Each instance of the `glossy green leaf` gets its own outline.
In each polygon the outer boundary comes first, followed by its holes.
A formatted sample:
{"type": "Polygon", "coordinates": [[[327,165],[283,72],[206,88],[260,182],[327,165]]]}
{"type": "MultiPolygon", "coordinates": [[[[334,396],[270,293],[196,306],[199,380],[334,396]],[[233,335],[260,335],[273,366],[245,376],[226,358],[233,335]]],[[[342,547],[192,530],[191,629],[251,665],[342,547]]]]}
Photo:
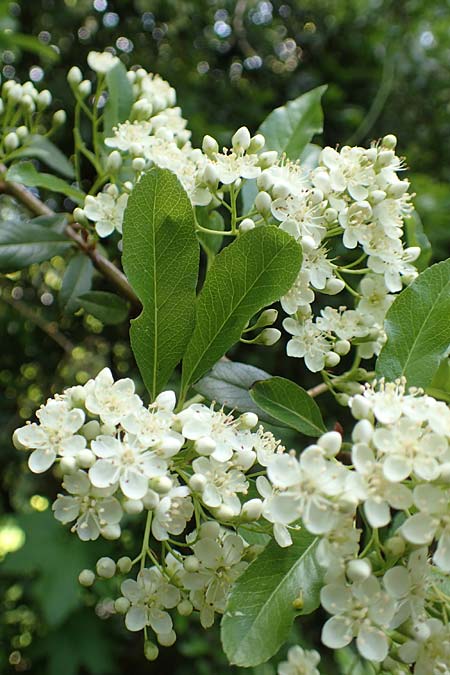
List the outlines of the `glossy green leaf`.
{"type": "Polygon", "coordinates": [[[72,245],[65,235],[51,228],[28,221],[14,222],[5,221],[0,224],[0,272],[7,273],[22,269],[34,263],[38,263],[63,253],[72,245]]]}
{"type": "Polygon", "coordinates": [[[431,383],[443,357],[450,344],[450,259],[432,266],[420,274],[412,284],[400,293],[388,311],[385,320],[385,328],[388,339],[379,356],[376,366],[376,375],[391,381],[405,375],[409,386],[427,387],[431,383]]]}
{"type": "Polygon", "coordinates": [[[450,403],[450,358],[444,358],[435,374],[431,383],[426,389],[426,393],[434,397],[447,402],[450,403]]]}
{"type": "Polygon", "coordinates": [[[238,341],[247,322],[257,311],[279,299],[290,288],[297,276],[302,262],[302,253],[300,245],[289,235],[274,227],[259,227],[240,236],[217,255],[209,271],[203,288],[199,296],[197,306],[196,324],[183,361],[182,383],[184,387],[196,381],[216,363],[234,343],[238,341]]]}
{"type": "Polygon", "coordinates": [[[125,214],[123,229],[123,266],[130,282],[143,305],[143,310],[140,316],[132,321],[130,334],[132,348],[144,381],[153,399],[167,382],[173,370],[182,358],[194,326],[196,294],[199,259],[199,244],[196,236],[193,210],[189,198],[175,175],[166,169],[152,168],[139,182],[130,196],[125,214]]]}
{"type": "Polygon", "coordinates": [[[62,179],[55,176],[37,171],[33,163],[25,161],[12,165],[8,170],[6,176],[7,180],[20,183],[25,186],[43,188],[50,191],[63,194],[72,199],[75,203],[82,204],[85,197],[84,193],[66,182],[62,179]]]}
{"type": "Polygon", "coordinates": [[[255,412],[261,420],[273,424],[280,424],[277,420],[269,415],[252,400],[249,391],[255,382],[271,378],[271,375],[260,369],[250,365],[238,362],[226,360],[221,360],[213,366],[211,370],[194,385],[194,389],[211,401],[215,401],[221,405],[242,412],[255,412]]]}
{"type": "Polygon", "coordinates": [[[69,179],[74,179],[74,170],[72,165],[65,155],[46,137],[39,135],[33,135],[28,138],[26,143],[14,152],[14,158],[33,158],[38,159],[44,163],[50,168],[69,179]]]}
{"type": "Polygon", "coordinates": [[[70,260],[64,275],[61,288],[59,295],[59,303],[62,310],[68,313],[72,313],[80,306],[77,300],[79,296],[87,292],[91,289],[94,268],[90,259],[84,253],[78,253],[70,260]]]}
{"type": "Polygon", "coordinates": [[[119,324],[127,320],[129,311],[128,305],[126,301],[113,293],[101,291],[90,291],[77,296],[77,306],[82,308],[87,312],[95,317],[103,323],[107,325],[114,325],[119,324]]]}
{"type": "Polygon", "coordinates": [[[285,153],[289,159],[296,160],[300,158],[302,152],[315,135],[323,132],[323,115],[321,103],[321,99],[327,87],[324,85],[307,92],[272,111],[260,126],[258,131],[263,134],[266,139],[265,149],[278,151],[280,154],[285,153]]]}
{"type": "Polygon", "coordinates": [[[108,91],[108,98],[104,110],[104,131],[106,136],[111,135],[113,127],[129,118],[130,111],[134,100],[133,95],[132,86],[127,76],[127,71],[122,62],[118,62],[113,68],[106,73],[106,83],[108,91]]]}
{"type": "Polygon", "coordinates": [[[231,664],[247,667],[255,666],[266,661],[275,654],[288,637],[293,621],[298,614],[311,614],[319,605],[323,573],[316,559],[317,539],[304,530],[292,533],[293,543],[290,547],[280,548],[273,539],[265,549],[249,566],[233,586],[221,625],[222,646],[231,664]],[[303,600],[302,610],[294,609],[293,600],[299,597],[303,600]]]}
{"type": "Polygon", "coordinates": [[[319,407],[311,396],[297,384],[287,379],[280,377],[275,377],[255,383],[250,391],[250,395],[254,402],[267,413],[280,422],[308,436],[317,437],[326,431],[319,407]]]}

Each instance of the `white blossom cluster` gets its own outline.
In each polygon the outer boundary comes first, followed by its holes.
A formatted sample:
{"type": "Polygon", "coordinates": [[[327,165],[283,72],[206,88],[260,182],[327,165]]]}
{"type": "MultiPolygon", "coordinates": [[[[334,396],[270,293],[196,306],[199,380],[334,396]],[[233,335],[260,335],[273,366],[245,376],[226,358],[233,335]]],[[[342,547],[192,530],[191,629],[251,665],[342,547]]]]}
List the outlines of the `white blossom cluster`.
{"type": "Polygon", "coordinates": [[[284,310],[291,316],[284,321],[284,329],[293,336],[288,344],[287,355],[304,358],[307,368],[314,372],[337,365],[341,357],[349,351],[352,341],[359,345],[359,355],[368,359],[379,352],[385,340],[383,319],[397,292],[418,275],[413,263],[421,251],[418,247],[404,248],[402,241],[404,221],[412,211],[408,180],[400,180],[398,173],[402,168],[402,161],[395,155],[396,138],[390,134],[368,149],[344,146],[338,151],[326,146],[320,153],[318,167],[305,170],[301,164],[280,158],[277,163],[261,173],[257,180],[260,191],[254,203],[266,218],[273,218],[281,228],[294,236],[302,245],[304,258],[301,270],[295,284],[281,301],[284,310]],[[356,299],[355,309],[325,307],[315,318],[311,307],[317,292],[335,296],[349,286],[356,299]],[[346,252],[358,250],[351,262],[338,263],[343,247],[346,252]],[[349,282],[359,274],[361,279],[356,290],[349,282]]]}
{"type": "Polygon", "coordinates": [[[447,621],[448,589],[450,569],[450,410],[446,404],[416,390],[406,391],[404,381],[380,383],[349,399],[351,411],[356,420],[350,444],[343,444],[338,432],[327,432],[297,457],[292,453],[276,454],[269,458],[266,477],[260,476],[256,483],[263,498],[263,516],[273,524],[275,537],[281,546],[291,545],[290,528],[303,527],[318,537],[317,561],[324,570],[326,584],[321,591],[321,605],[331,616],[323,626],[321,642],[333,649],[342,649],[355,638],[358,650],[365,659],[382,664],[386,672],[406,673],[413,664],[416,675],[445,672],[450,662],[450,628],[447,621]],[[362,536],[362,523],[366,524],[364,542],[362,536]]]}
{"type": "MultiPolygon", "coordinates": [[[[147,409],[129,379],[114,381],[110,370],[106,368],[83,386],[75,386],[49,400],[36,412],[37,422],[28,423],[14,432],[14,443],[18,449],[30,451],[28,466],[35,473],[43,473],[55,465],[56,475],[61,477],[63,490],[53,504],[54,515],[83,541],[120,538],[122,519],[135,515],[146,515],[148,528],[143,551],[134,562],[121,558],[117,564],[109,558],[101,559],[97,566],[97,576],[109,578],[118,573],[128,573],[133,565],[140,561],[141,568],[136,580],[126,578],[121,587],[122,595],[115,604],[116,611],[125,614],[126,626],[134,632],[150,626],[161,645],[170,645],[175,639],[171,618],[166,610],[176,607],[184,615],[198,610],[203,627],[212,625],[215,613],[223,613],[230,586],[247,565],[253,549],[236,531],[239,525],[259,520],[262,510],[262,499],[248,497],[249,483],[247,472],[257,463],[265,465],[273,454],[284,450],[271,434],[258,427],[258,417],[252,412],[236,417],[198,403],[189,405],[179,413],[175,413],[176,395],[171,391],[162,392],[147,409]],[[155,554],[149,540],[152,536],[159,554],[155,554]],[[147,558],[154,564],[150,568],[144,564],[147,558]]],[[[93,583],[95,575],[87,569],[79,579],[86,585],[93,583]]]]}
{"type": "Polygon", "coordinates": [[[50,127],[46,125],[43,116],[52,103],[52,96],[50,91],[46,89],[39,91],[30,80],[21,84],[13,80],[7,80],[2,84],[0,102],[0,123],[2,131],[2,142],[0,148],[0,157],[2,162],[8,162],[23,155],[26,149],[33,141],[33,135],[39,133],[49,136],[66,121],[66,114],[64,110],[58,110],[53,115],[50,127]]]}

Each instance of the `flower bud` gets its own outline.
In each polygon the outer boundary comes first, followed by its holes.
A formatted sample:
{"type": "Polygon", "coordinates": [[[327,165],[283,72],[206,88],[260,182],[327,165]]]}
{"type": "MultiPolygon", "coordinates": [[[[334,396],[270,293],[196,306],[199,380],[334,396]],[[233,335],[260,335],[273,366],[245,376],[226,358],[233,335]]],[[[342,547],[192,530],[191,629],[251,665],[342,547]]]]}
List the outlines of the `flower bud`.
{"type": "Polygon", "coordinates": [[[152,510],[158,506],[159,502],[159,498],[158,494],[154,491],[152,490],[148,490],[142,501],[143,501],[144,507],[148,510],[152,510]]]}
{"type": "Polygon", "coordinates": [[[89,587],[92,586],[95,581],[95,574],[92,570],[88,569],[83,569],[80,573],[78,577],[78,580],[81,585],[85,587],[89,587]]]}
{"type": "Polygon", "coordinates": [[[257,210],[262,214],[269,214],[271,208],[272,200],[269,194],[264,191],[260,191],[257,195],[254,203],[257,210]]]}
{"type": "Polygon", "coordinates": [[[393,160],[395,156],[395,154],[393,150],[389,149],[390,150],[381,150],[378,155],[377,164],[381,167],[385,167],[389,165],[393,160]]]}
{"type": "Polygon", "coordinates": [[[175,643],[176,639],[176,634],[174,630],[169,631],[171,632],[165,633],[158,633],[157,635],[157,639],[160,645],[167,647],[171,646],[175,643]]]}
{"type": "Polygon", "coordinates": [[[419,246],[412,246],[407,248],[406,248],[404,252],[405,256],[405,259],[409,262],[415,261],[419,256],[421,252],[421,250],[419,246]]]}
{"type": "Polygon", "coordinates": [[[77,454],[77,464],[82,468],[87,469],[91,467],[96,462],[96,457],[90,449],[86,448],[82,450],[77,454]]]}
{"type": "Polygon", "coordinates": [[[276,163],[278,159],[278,155],[277,151],[265,151],[259,155],[259,159],[258,163],[261,169],[268,168],[276,163]]]}
{"type": "Polygon", "coordinates": [[[341,356],[348,354],[351,348],[351,343],[347,340],[339,340],[335,343],[334,347],[334,351],[341,356]]]}
{"type": "Polygon", "coordinates": [[[96,571],[98,576],[103,578],[107,578],[107,579],[111,578],[115,575],[116,571],[116,564],[111,558],[107,557],[101,557],[97,562],[96,567],[96,571]]]}
{"type": "Polygon", "coordinates": [[[254,328],[258,327],[262,327],[271,326],[277,320],[278,316],[278,311],[273,308],[268,308],[262,312],[258,318],[254,328]]]}
{"type": "MultiPolygon", "coordinates": [[[[318,170],[313,173],[312,177],[312,181],[315,186],[322,190],[323,193],[328,194],[331,189],[331,183],[330,178],[328,174],[325,170],[318,170]]],[[[336,215],[337,218],[337,212],[336,215]]]]}
{"type": "Polygon", "coordinates": [[[232,147],[235,152],[240,152],[245,151],[249,148],[251,140],[250,132],[247,127],[243,126],[238,129],[235,133],[232,138],[232,147]]]}
{"type": "Polygon", "coordinates": [[[355,419],[369,419],[372,413],[372,409],[370,404],[368,400],[363,396],[358,394],[352,398],[350,405],[351,410],[352,414],[355,419]]]}
{"type": "Polygon", "coordinates": [[[67,115],[65,111],[66,110],[61,109],[57,111],[56,111],[53,116],[52,121],[53,126],[57,127],[61,126],[65,124],[67,120],[67,115]]]}
{"type": "Polygon", "coordinates": [[[311,191],[310,196],[311,201],[313,205],[317,205],[323,201],[324,197],[323,191],[318,188],[316,188],[311,191]]]}
{"type": "Polygon", "coordinates": [[[21,141],[27,138],[29,134],[29,130],[28,129],[24,124],[16,129],[16,133],[20,141],[21,141]]]}
{"type": "Polygon", "coordinates": [[[393,134],[389,134],[385,136],[384,136],[382,140],[382,146],[388,149],[393,150],[396,148],[397,143],[397,139],[395,135],[393,134]]]}
{"type": "Polygon", "coordinates": [[[189,485],[191,489],[195,492],[203,492],[206,486],[207,482],[206,477],[201,474],[193,474],[189,481],[189,485]]]}
{"type": "Polygon", "coordinates": [[[397,557],[402,556],[405,550],[406,546],[405,542],[401,536],[395,535],[386,540],[384,543],[384,548],[387,553],[393,557],[397,557]]]}
{"type": "Polygon", "coordinates": [[[348,561],[346,572],[348,579],[356,583],[364,581],[369,578],[372,572],[372,568],[369,560],[365,559],[356,559],[348,561]]]}
{"type": "Polygon", "coordinates": [[[336,431],[331,431],[324,434],[318,439],[317,444],[319,446],[326,452],[327,457],[335,457],[341,448],[342,444],[342,437],[340,433],[336,431]]]}
{"type": "Polygon", "coordinates": [[[335,395],[335,397],[338,403],[343,406],[347,406],[350,399],[349,395],[344,393],[339,393],[335,395]]]}
{"type": "Polygon", "coordinates": [[[243,233],[247,232],[255,228],[255,222],[250,218],[246,218],[241,221],[241,222],[239,226],[239,230],[242,234],[243,233]]]}
{"type": "Polygon", "coordinates": [[[68,82],[71,86],[75,86],[80,84],[83,78],[81,70],[77,66],[73,66],[68,72],[67,76],[67,80],[68,82]]]}
{"type": "Polygon", "coordinates": [[[264,147],[265,143],[265,137],[261,134],[257,134],[251,138],[249,148],[248,146],[247,153],[251,154],[258,152],[264,147]]]}
{"type": "Polygon", "coordinates": [[[88,80],[83,80],[78,86],[78,91],[81,97],[84,98],[90,95],[92,90],[92,85],[90,81],[88,80]]]}
{"type": "Polygon", "coordinates": [[[37,97],[37,103],[38,107],[42,109],[47,107],[51,104],[52,100],[52,96],[49,90],[45,89],[41,91],[40,91],[37,97]]]}
{"type": "Polygon", "coordinates": [[[237,515],[232,509],[224,504],[221,504],[218,508],[214,508],[214,512],[215,516],[219,521],[226,522],[230,520],[237,515]]]}
{"type": "Polygon", "coordinates": [[[200,566],[200,565],[199,561],[197,557],[193,555],[189,555],[191,556],[186,557],[183,564],[186,571],[190,573],[194,573],[198,571],[200,566]]]}
{"type": "Polygon", "coordinates": [[[200,438],[195,441],[194,446],[195,450],[198,454],[207,456],[212,454],[216,448],[216,442],[210,437],[205,436],[200,438]]]}
{"type": "Polygon", "coordinates": [[[255,521],[259,519],[262,513],[263,503],[261,499],[256,498],[248,501],[243,504],[241,512],[241,518],[248,522],[255,521]]]}
{"type": "Polygon", "coordinates": [[[34,112],[36,108],[35,102],[34,101],[30,94],[24,94],[26,95],[22,96],[21,101],[20,101],[23,107],[25,108],[30,112],[34,112]]]}
{"type": "Polygon", "coordinates": [[[67,457],[62,457],[59,465],[61,470],[63,474],[70,474],[76,471],[78,467],[77,460],[72,455],[67,457]]]}
{"type": "Polygon", "coordinates": [[[323,290],[324,293],[331,295],[336,295],[341,292],[345,287],[345,282],[341,279],[334,277],[328,279],[323,290]]]}
{"type": "Polygon", "coordinates": [[[125,614],[128,610],[130,606],[130,602],[127,598],[123,597],[120,597],[116,599],[114,603],[114,607],[115,611],[119,614],[125,614]]]}
{"type": "Polygon", "coordinates": [[[286,184],[282,183],[278,183],[273,185],[271,192],[273,199],[284,199],[288,197],[290,193],[290,189],[289,188],[286,184]]]}
{"type": "Polygon", "coordinates": [[[126,499],[123,503],[123,508],[125,512],[131,515],[136,515],[142,512],[144,508],[143,500],[126,499]]]}
{"type": "Polygon", "coordinates": [[[113,150],[108,156],[106,160],[106,169],[111,172],[116,172],[121,168],[122,164],[122,156],[118,150],[113,150]]]}
{"type": "Polygon", "coordinates": [[[137,157],[133,159],[132,163],[132,167],[134,171],[138,172],[142,172],[145,168],[146,164],[146,160],[142,157],[137,157]]]}
{"type": "Polygon", "coordinates": [[[219,536],[220,532],[220,524],[215,521],[209,521],[201,524],[200,531],[201,537],[215,539],[219,536]]]}
{"type": "Polygon", "coordinates": [[[427,624],[423,622],[419,622],[411,628],[411,632],[415,640],[420,642],[424,642],[428,640],[431,636],[431,632],[430,628],[427,624]]]}
{"type": "Polygon", "coordinates": [[[168,493],[173,487],[173,483],[171,479],[167,476],[160,476],[151,479],[150,484],[150,488],[158,494],[162,494],[163,495],[168,493]]]}
{"type": "Polygon", "coordinates": [[[328,367],[332,368],[338,365],[340,361],[340,356],[336,353],[333,351],[328,351],[325,356],[325,365],[328,367]]]}
{"type": "Polygon", "coordinates": [[[102,537],[108,540],[116,540],[120,538],[121,534],[121,528],[119,524],[110,524],[101,529],[101,533],[102,537]]]}
{"type": "Polygon", "coordinates": [[[369,198],[371,202],[375,205],[383,201],[386,197],[387,196],[385,191],[383,190],[375,190],[370,193],[369,198]]]}
{"type": "Polygon", "coordinates": [[[131,111],[131,120],[148,120],[151,116],[153,111],[153,107],[151,103],[146,99],[138,99],[133,105],[131,111]]]}
{"type": "Polygon", "coordinates": [[[181,616],[188,616],[192,614],[193,610],[193,606],[191,602],[189,600],[185,599],[180,602],[177,606],[177,610],[181,616]]]}
{"type": "Polygon", "coordinates": [[[219,152],[219,147],[217,141],[209,135],[205,135],[203,139],[202,145],[202,149],[205,154],[209,156],[215,154],[219,152]]]}
{"type": "Polygon", "coordinates": [[[258,414],[251,412],[246,412],[241,415],[238,420],[239,422],[239,428],[244,429],[253,429],[258,423],[258,414]]]}
{"type": "Polygon", "coordinates": [[[100,433],[100,426],[99,422],[95,420],[92,420],[84,424],[79,433],[81,433],[86,439],[88,441],[94,440],[100,433]]]}
{"type": "Polygon", "coordinates": [[[337,219],[338,215],[338,213],[336,209],[330,207],[326,209],[324,215],[326,220],[328,224],[334,223],[337,219]]]}
{"type": "MultiPolygon", "coordinates": [[[[15,82],[12,86],[7,89],[7,93],[8,99],[12,102],[18,103],[22,98],[23,94],[23,90],[22,86],[15,82]]],[[[4,86],[5,88],[7,83],[6,82],[4,86]]]]}
{"type": "Polygon", "coordinates": [[[309,253],[318,248],[313,238],[309,235],[306,235],[301,237],[300,242],[304,251],[307,253],[309,253]]]}
{"type": "Polygon", "coordinates": [[[402,181],[397,181],[389,185],[388,190],[388,195],[394,199],[398,199],[402,197],[407,191],[410,185],[408,180],[404,180],[402,181]]]}
{"type": "Polygon", "coordinates": [[[258,176],[257,181],[257,185],[260,190],[265,191],[269,191],[274,186],[274,182],[272,177],[271,177],[270,173],[264,171],[258,176]]]}
{"type": "Polygon", "coordinates": [[[273,328],[264,328],[254,341],[255,344],[261,344],[265,346],[271,346],[275,344],[279,340],[281,336],[281,332],[277,329],[273,328]]]}
{"type": "Polygon", "coordinates": [[[217,186],[219,179],[216,167],[212,164],[207,164],[204,169],[202,178],[205,183],[209,186],[214,188],[217,186]]]}
{"type": "Polygon", "coordinates": [[[144,654],[145,658],[149,661],[154,661],[157,659],[159,654],[159,650],[157,646],[152,642],[148,640],[147,639],[144,643],[144,654]]]}
{"type": "Polygon", "coordinates": [[[14,132],[10,132],[5,136],[4,140],[4,144],[6,152],[11,152],[15,150],[19,147],[20,143],[18,135],[14,132]]]}
{"type": "Polygon", "coordinates": [[[119,571],[123,574],[127,574],[132,568],[132,559],[127,556],[122,556],[117,562],[117,567],[119,571]]]}

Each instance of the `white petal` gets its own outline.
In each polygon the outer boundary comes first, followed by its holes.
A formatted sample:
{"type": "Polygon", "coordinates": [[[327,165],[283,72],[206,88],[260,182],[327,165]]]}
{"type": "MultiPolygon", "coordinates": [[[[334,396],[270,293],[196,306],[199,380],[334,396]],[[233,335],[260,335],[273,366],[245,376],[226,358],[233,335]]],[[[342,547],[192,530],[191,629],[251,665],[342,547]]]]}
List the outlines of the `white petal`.
{"type": "Polygon", "coordinates": [[[139,631],[143,629],[147,624],[147,612],[143,607],[139,607],[131,607],[128,611],[125,618],[125,624],[128,630],[133,631],[139,631]]]}
{"type": "Polygon", "coordinates": [[[48,449],[44,450],[38,449],[32,452],[28,460],[28,465],[31,471],[35,473],[42,473],[49,469],[54,462],[56,458],[56,453],[52,450],[48,449]]]}
{"type": "Polygon", "coordinates": [[[332,649],[338,649],[347,646],[351,641],[353,637],[352,626],[351,622],[347,617],[339,616],[332,616],[324,625],[322,630],[321,639],[324,645],[332,649]]]}
{"type": "Polygon", "coordinates": [[[358,650],[363,657],[370,661],[379,662],[383,661],[387,657],[389,647],[388,640],[383,631],[369,625],[363,625],[360,630],[357,639],[357,644],[358,650]]]}
{"type": "Polygon", "coordinates": [[[120,481],[120,486],[124,495],[130,499],[142,499],[148,491],[148,477],[130,469],[121,474],[120,481]]]}
{"type": "Polygon", "coordinates": [[[364,511],[368,520],[370,525],[375,528],[379,528],[388,524],[391,518],[389,505],[384,501],[379,502],[370,498],[364,503],[364,511]]]}
{"type": "Polygon", "coordinates": [[[108,487],[117,481],[118,471],[116,467],[109,461],[105,459],[99,459],[89,470],[89,477],[93,485],[100,488],[108,487]]]}
{"type": "Polygon", "coordinates": [[[400,528],[403,536],[411,543],[420,545],[432,543],[436,530],[436,523],[432,517],[422,513],[417,513],[406,520],[406,521],[400,528]]]}

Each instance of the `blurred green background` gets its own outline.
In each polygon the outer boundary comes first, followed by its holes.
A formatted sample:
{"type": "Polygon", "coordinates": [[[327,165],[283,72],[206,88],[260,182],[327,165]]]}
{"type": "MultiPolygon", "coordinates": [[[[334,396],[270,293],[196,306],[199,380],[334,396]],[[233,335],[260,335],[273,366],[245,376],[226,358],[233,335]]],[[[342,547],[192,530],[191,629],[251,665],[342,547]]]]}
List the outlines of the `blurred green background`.
{"type": "MultiPolygon", "coordinates": [[[[396,133],[416,195],[415,204],[432,245],[434,261],[450,255],[450,0],[289,0],[285,2],[249,0],[29,0],[18,2],[0,1],[1,79],[32,79],[38,87],[51,89],[58,107],[66,108],[69,120],[57,139],[69,155],[71,148],[71,99],[64,75],[72,64],[84,65],[88,51],[114,47],[127,67],[137,63],[171,81],[198,144],[206,131],[226,144],[233,130],[245,123],[253,132],[271,109],[319,84],[330,84],[324,99],[325,125],[323,144],[365,144],[387,133],[396,133]]],[[[90,565],[106,550],[115,555],[115,544],[81,544],[52,518],[49,506],[58,486],[51,476],[30,476],[21,455],[12,448],[10,435],[50,395],[73,383],[83,383],[107,364],[119,376],[138,377],[128,343],[127,327],[105,327],[92,316],[75,317],[61,316],[56,298],[66,264],[60,257],[0,280],[0,563],[0,673],[26,672],[35,675],[112,675],[132,672],[182,675],[245,672],[229,666],[221,654],[216,629],[205,634],[193,620],[178,619],[179,641],[153,665],[143,660],[140,637],[125,632],[120,619],[101,620],[108,614],[108,597],[116,592],[105,583],[94,591],[80,590],[75,579],[80,569],[90,565]]],[[[278,374],[290,367],[289,375],[306,387],[316,382],[295,363],[286,365],[282,343],[276,349],[242,348],[234,356],[278,374]]],[[[0,217],[5,220],[24,216],[9,197],[1,196],[0,217]]],[[[119,547],[133,553],[139,533],[131,522],[119,547]]],[[[310,622],[299,628],[313,646],[318,644],[318,632],[310,622]]],[[[254,675],[274,675],[271,664],[253,670],[254,675]]],[[[336,672],[326,660],[323,673],[336,672]]],[[[336,411],[330,401],[330,424],[336,411]]]]}

